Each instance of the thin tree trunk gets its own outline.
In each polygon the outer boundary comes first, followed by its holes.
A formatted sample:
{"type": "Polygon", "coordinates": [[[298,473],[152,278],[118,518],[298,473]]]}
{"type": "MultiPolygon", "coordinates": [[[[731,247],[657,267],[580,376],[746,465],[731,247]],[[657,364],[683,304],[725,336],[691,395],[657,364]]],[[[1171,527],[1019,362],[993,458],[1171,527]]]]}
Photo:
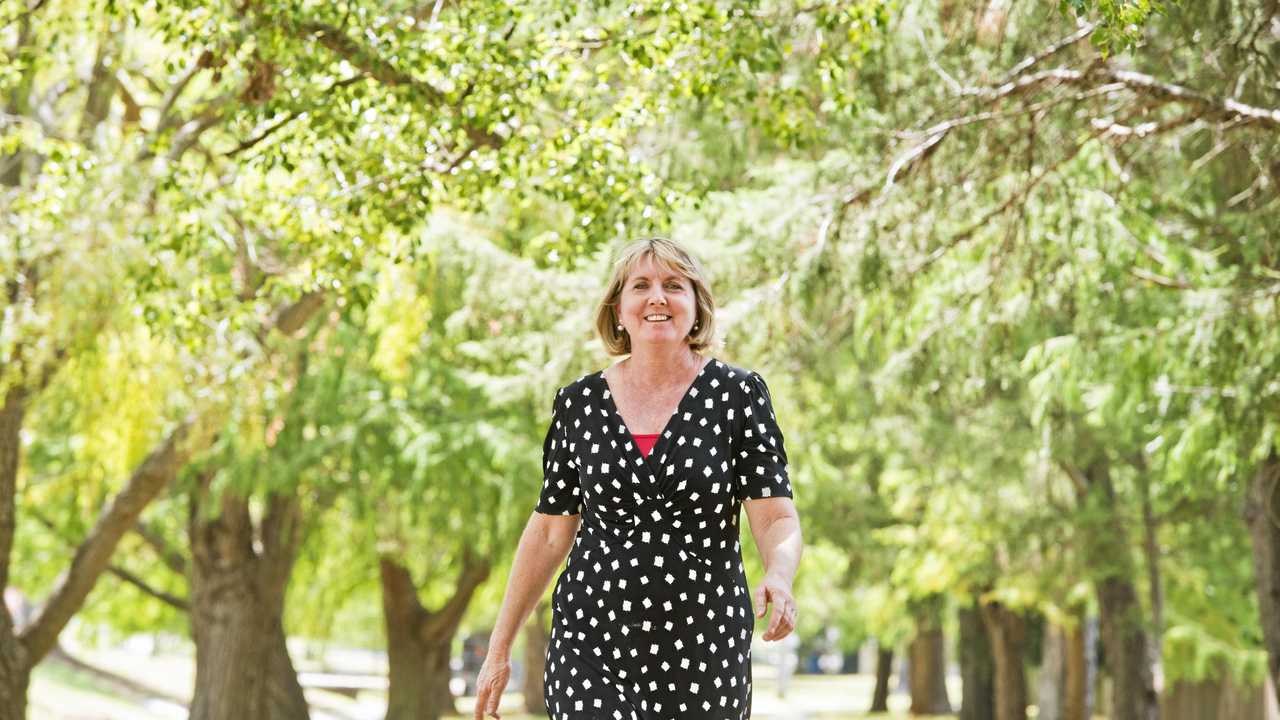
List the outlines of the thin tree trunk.
{"type": "Polygon", "coordinates": [[[1086,557],[1096,559],[1099,573],[1105,573],[1095,584],[1100,612],[1101,632],[1106,661],[1112,680],[1112,720],[1157,720],[1159,716],[1158,696],[1155,691],[1147,635],[1143,625],[1143,613],[1133,581],[1135,570],[1123,524],[1115,514],[1116,495],[1107,461],[1100,458],[1090,463],[1083,473],[1071,469],[1081,492],[1080,498],[1088,513],[1104,518],[1085,530],[1086,557]]]}
{"type": "Polygon", "coordinates": [[[549,608],[544,601],[538,605],[525,627],[525,672],[523,693],[527,712],[537,715],[544,715],[547,711],[544,689],[545,660],[549,644],[549,632],[544,618],[549,608]]]}
{"type": "Polygon", "coordinates": [[[6,607],[0,601],[0,720],[25,720],[27,695],[30,676],[30,667],[26,658],[26,654],[14,634],[11,617],[6,607]]]}
{"type": "Polygon", "coordinates": [[[1160,548],[1157,535],[1158,525],[1152,506],[1150,494],[1150,480],[1144,460],[1138,468],[1143,518],[1144,540],[1143,544],[1146,563],[1151,610],[1151,629],[1150,638],[1147,646],[1149,655],[1148,661],[1152,675],[1152,686],[1157,698],[1164,692],[1164,676],[1162,656],[1162,649],[1164,606],[1163,583],[1160,568],[1160,548]]]}
{"type": "Polygon", "coordinates": [[[1062,720],[1089,720],[1091,713],[1088,702],[1091,683],[1090,668],[1086,639],[1085,617],[1081,615],[1075,626],[1066,630],[1066,654],[1065,685],[1062,720]]]}
{"type": "Polygon", "coordinates": [[[937,610],[931,607],[917,614],[917,633],[909,648],[909,665],[911,702],[910,713],[915,714],[943,714],[952,712],[945,684],[945,639],[939,621],[937,610]]]}
{"type": "Polygon", "coordinates": [[[894,656],[894,652],[892,647],[879,646],[877,652],[876,678],[872,701],[869,713],[888,713],[887,702],[889,694],[889,684],[892,672],[892,667],[894,656]]]}
{"type": "Polygon", "coordinates": [[[7,584],[16,520],[16,485],[20,454],[20,433],[25,413],[27,394],[23,386],[17,385],[7,391],[0,412],[0,720],[24,720],[30,665],[25,648],[16,635],[12,618],[2,596],[7,584]]]}
{"type": "Polygon", "coordinates": [[[995,720],[995,662],[992,654],[990,641],[980,610],[975,607],[962,607],[959,611],[959,657],[963,682],[962,699],[959,720],[995,720]]]}
{"type": "Polygon", "coordinates": [[[1268,656],[1268,667],[1273,686],[1280,702],[1280,458],[1273,451],[1261,468],[1255,473],[1248,491],[1245,509],[1245,517],[1250,533],[1262,633],[1268,656]]]}
{"type": "Polygon", "coordinates": [[[1063,701],[1066,687],[1067,639],[1064,629],[1050,621],[1044,623],[1039,681],[1037,694],[1038,720],[1063,720],[1063,701]]]}
{"type": "Polygon", "coordinates": [[[983,603],[981,608],[995,663],[995,687],[996,711],[995,716],[997,720],[1025,720],[1027,703],[1026,680],[1023,659],[1025,655],[1026,637],[1026,623],[1021,615],[1010,610],[999,602],[983,603]]]}
{"type": "Polygon", "coordinates": [[[310,714],[286,647],[283,620],[286,590],[300,538],[298,499],[278,494],[269,495],[267,511],[260,528],[255,528],[246,499],[230,491],[224,492],[218,517],[206,517],[200,507],[208,497],[208,475],[193,496],[189,531],[192,549],[191,580],[192,630],[196,645],[196,680],[190,715],[191,720],[306,720],[310,714]]]}
{"type": "Polygon", "coordinates": [[[490,570],[489,561],[466,554],[452,597],[438,610],[430,611],[421,604],[410,571],[397,561],[387,557],[380,558],[379,565],[388,648],[389,678],[387,720],[436,720],[442,716],[457,714],[450,688],[450,649],[462,618],[476,590],[487,577],[490,570]]]}

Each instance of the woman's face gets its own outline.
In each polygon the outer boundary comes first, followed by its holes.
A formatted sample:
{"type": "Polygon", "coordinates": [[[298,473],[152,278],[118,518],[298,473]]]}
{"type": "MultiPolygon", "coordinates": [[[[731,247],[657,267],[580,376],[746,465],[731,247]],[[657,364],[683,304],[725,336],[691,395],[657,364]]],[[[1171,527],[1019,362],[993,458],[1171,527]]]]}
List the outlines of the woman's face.
{"type": "Polygon", "coordinates": [[[692,282],[673,268],[655,263],[652,257],[645,257],[635,266],[622,287],[618,308],[620,321],[630,338],[633,351],[638,344],[683,343],[690,333],[696,317],[696,300],[692,282]]]}

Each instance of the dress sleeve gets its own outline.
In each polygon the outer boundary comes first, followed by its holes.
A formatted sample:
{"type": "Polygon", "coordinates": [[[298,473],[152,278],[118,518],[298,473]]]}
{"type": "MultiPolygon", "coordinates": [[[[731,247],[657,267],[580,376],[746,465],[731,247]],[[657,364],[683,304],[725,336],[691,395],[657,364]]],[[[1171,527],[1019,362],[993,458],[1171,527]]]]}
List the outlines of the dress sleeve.
{"type": "Polygon", "coordinates": [[[763,378],[755,372],[750,372],[744,381],[745,399],[737,444],[735,496],[740,500],[774,497],[793,497],[787,466],[787,460],[783,435],[777,424],[768,388],[763,378]]]}
{"type": "Polygon", "coordinates": [[[543,483],[539,499],[535,508],[535,512],[557,515],[573,515],[581,513],[581,487],[578,469],[571,453],[568,437],[567,405],[568,393],[562,388],[557,391],[553,404],[553,415],[543,443],[543,483]]]}

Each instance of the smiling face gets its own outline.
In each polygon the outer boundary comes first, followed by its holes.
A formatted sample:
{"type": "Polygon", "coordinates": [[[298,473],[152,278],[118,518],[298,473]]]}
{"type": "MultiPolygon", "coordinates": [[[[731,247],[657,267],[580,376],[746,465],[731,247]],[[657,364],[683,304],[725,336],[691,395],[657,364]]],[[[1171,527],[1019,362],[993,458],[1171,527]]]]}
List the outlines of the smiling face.
{"type": "Polygon", "coordinates": [[[630,337],[633,347],[639,343],[659,343],[684,342],[689,335],[696,318],[697,300],[692,281],[674,268],[655,262],[652,256],[645,256],[633,267],[622,286],[617,308],[619,320],[630,337]]]}

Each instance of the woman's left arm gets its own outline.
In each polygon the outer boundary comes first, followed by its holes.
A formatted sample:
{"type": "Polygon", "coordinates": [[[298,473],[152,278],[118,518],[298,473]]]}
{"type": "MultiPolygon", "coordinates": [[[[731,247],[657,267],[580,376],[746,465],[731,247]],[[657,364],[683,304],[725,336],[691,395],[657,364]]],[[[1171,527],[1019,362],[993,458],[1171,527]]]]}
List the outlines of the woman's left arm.
{"type": "Polygon", "coordinates": [[[766,641],[778,640],[789,635],[796,626],[797,608],[792,592],[792,587],[802,552],[802,539],[798,515],[792,499],[787,497],[745,499],[745,506],[751,531],[765,567],[765,576],[752,595],[757,619],[764,616],[770,603],[774,604],[774,611],[762,639],[766,641]]]}

